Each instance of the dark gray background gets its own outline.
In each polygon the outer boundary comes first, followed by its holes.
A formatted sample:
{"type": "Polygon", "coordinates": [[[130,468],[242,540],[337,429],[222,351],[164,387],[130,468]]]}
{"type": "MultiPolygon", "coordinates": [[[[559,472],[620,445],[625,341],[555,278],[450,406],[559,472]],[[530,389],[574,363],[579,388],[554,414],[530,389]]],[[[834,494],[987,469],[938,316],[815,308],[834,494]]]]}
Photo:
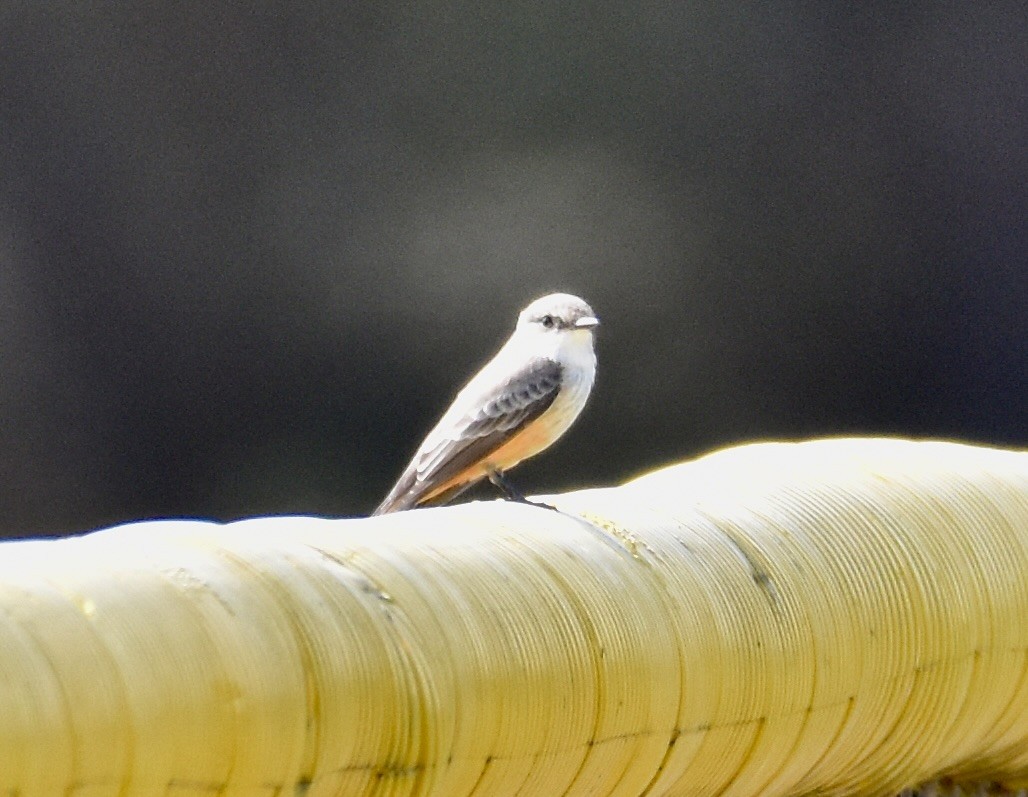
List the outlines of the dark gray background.
{"type": "Polygon", "coordinates": [[[510,2],[95,3],[10,0],[0,10],[0,534],[57,534],[155,515],[233,517],[263,513],[361,514],[375,505],[458,386],[510,332],[516,312],[533,297],[557,289],[583,294],[602,316],[597,387],[585,415],[558,447],[515,472],[523,489],[546,490],[615,482],[655,466],[744,439],[860,433],[944,436],[1008,445],[1028,444],[1025,54],[1028,50],[1024,3],[860,3],[510,2]]]}

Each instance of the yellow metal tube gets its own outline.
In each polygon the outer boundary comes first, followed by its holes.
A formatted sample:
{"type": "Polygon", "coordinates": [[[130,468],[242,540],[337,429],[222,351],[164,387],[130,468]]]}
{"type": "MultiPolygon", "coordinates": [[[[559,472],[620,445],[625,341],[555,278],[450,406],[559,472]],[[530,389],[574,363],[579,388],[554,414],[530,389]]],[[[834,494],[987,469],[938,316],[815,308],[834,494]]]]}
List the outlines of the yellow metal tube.
{"type": "Polygon", "coordinates": [[[888,795],[935,778],[999,784],[1011,790],[1028,786],[1028,453],[956,444],[874,439],[741,446],[655,472],[619,487],[542,498],[560,511],[497,501],[354,520],[260,518],[223,525],[186,521],[136,523],[61,541],[8,542],[0,545],[0,796],[233,795],[888,795]]]}

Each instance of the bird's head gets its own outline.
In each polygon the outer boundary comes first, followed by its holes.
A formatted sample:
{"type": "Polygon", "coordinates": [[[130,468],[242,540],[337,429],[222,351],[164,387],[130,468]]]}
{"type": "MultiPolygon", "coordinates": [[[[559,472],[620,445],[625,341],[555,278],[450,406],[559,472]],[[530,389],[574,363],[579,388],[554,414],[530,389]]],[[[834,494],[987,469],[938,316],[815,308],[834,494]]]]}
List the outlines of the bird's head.
{"type": "Polygon", "coordinates": [[[583,299],[570,294],[556,293],[545,296],[534,301],[520,313],[517,326],[518,330],[531,330],[538,333],[591,338],[593,329],[600,323],[591,307],[583,299]]]}

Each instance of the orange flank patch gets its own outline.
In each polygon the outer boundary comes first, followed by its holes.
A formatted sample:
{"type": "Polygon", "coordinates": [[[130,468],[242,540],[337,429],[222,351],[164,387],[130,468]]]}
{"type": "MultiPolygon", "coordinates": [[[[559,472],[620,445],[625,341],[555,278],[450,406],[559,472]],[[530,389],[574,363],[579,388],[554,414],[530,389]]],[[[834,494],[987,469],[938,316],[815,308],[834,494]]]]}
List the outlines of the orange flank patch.
{"type": "Polygon", "coordinates": [[[505,471],[549,446],[558,436],[552,412],[546,412],[503,444],[489,455],[423,495],[417,503],[421,504],[430,502],[435,498],[470,482],[478,481],[486,476],[490,467],[505,471]]]}

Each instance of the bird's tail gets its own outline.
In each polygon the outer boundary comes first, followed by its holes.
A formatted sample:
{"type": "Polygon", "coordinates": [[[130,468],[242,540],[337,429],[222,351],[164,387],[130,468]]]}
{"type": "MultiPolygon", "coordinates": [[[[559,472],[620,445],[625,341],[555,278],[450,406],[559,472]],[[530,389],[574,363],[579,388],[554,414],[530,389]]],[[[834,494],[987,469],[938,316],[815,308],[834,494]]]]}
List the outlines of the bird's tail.
{"type": "Polygon", "coordinates": [[[389,493],[377,507],[371,515],[376,516],[409,509],[416,505],[417,495],[413,488],[416,484],[416,480],[413,474],[405,473],[397,482],[389,493]]]}
{"type": "Polygon", "coordinates": [[[425,487],[417,482],[415,475],[405,473],[386,497],[373,512],[372,517],[419,507],[444,505],[475,484],[477,480],[454,484],[444,490],[428,494],[425,487]]]}

